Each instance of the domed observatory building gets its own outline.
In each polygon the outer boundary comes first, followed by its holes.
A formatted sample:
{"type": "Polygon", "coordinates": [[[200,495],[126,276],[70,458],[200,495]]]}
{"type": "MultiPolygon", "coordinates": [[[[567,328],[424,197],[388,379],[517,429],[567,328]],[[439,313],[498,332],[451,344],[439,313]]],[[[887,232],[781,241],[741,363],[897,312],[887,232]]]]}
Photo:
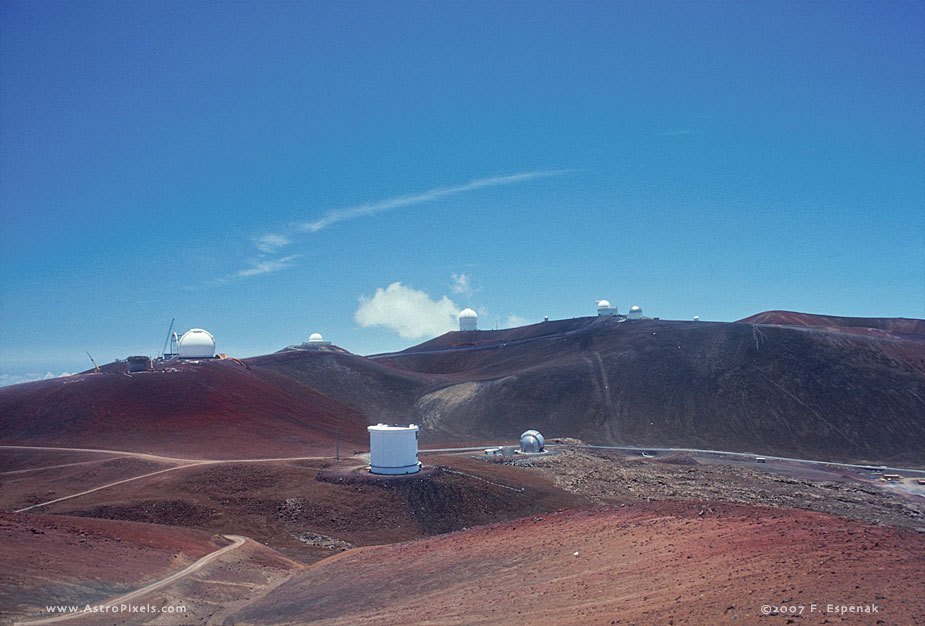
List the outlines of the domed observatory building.
{"type": "Polygon", "coordinates": [[[607,300],[601,300],[597,302],[597,312],[598,316],[618,316],[618,308],[615,306],[612,307],[610,302],[607,300]]]}
{"type": "Polygon", "coordinates": [[[545,441],[543,436],[536,430],[531,429],[523,433],[520,438],[520,448],[519,452],[522,454],[537,454],[545,451],[545,441]]]}
{"type": "Polygon", "coordinates": [[[368,430],[370,434],[370,472],[376,474],[392,475],[411,474],[420,471],[422,465],[418,460],[418,438],[419,426],[412,424],[405,426],[393,426],[380,423],[374,426],[369,426],[368,430]]]}
{"type": "Polygon", "coordinates": [[[472,308],[466,308],[460,312],[458,318],[460,331],[473,331],[477,330],[478,320],[478,315],[472,308]]]}
{"type": "Polygon", "coordinates": [[[641,307],[637,305],[633,305],[630,309],[626,319],[633,320],[638,320],[642,319],[642,311],[641,307]]]}
{"type": "Polygon", "coordinates": [[[178,341],[178,356],[181,358],[188,358],[192,359],[203,358],[213,358],[215,353],[215,341],[213,335],[202,329],[191,329],[183,334],[178,341]]]}

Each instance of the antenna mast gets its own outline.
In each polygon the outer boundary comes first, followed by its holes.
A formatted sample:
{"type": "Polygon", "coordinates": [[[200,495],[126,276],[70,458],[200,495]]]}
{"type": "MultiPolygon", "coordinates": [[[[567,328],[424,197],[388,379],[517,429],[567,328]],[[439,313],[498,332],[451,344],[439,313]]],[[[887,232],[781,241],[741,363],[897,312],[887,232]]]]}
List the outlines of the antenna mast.
{"type": "Polygon", "coordinates": [[[88,351],[87,352],[88,356],[93,364],[95,369],[95,373],[100,373],[100,369],[95,361],[88,351]]]}

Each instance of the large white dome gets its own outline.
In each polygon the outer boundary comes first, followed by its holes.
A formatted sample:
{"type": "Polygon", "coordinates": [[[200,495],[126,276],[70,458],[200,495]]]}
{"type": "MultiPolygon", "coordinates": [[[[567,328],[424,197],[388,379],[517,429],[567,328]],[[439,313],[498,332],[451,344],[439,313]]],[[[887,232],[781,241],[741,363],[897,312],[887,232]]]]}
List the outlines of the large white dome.
{"type": "Polygon", "coordinates": [[[601,300],[599,301],[598,302],[598,309],[607,309],[611,308],[611,303],[607,300],[601,300]]]}
{"type": "Polygon", "coordinates": [[[308,342],[311,343],[319,343],[323,342],[323,336],[319,333],[312,333],[309,337],[308,342]]]}
{"type": "Polygon", "coordinates": [[[215,353],[215,341],[213,335],[202,329],[191,329],[183,334],[178,343],[178,354],[180,358],[212,358],[215,353]]]}
{"type": "Polygon", "coordinates": [[[470,318],[477,318],[478,316],[474,310],[470,308],[466,308],[459,313],[459,319],[470,318]]]}

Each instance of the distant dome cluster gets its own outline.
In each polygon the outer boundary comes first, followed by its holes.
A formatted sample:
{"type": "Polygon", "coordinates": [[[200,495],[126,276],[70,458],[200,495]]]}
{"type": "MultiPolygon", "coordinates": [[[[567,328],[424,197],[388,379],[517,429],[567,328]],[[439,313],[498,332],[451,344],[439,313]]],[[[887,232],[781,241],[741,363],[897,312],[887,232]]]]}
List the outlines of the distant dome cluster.
{"type": "Polygon", "coordinates": [[[634,305],[630,307],[628,314],[624,315],[620,315],[618,311],[618,307],[611,305],[610,301],[606,300],[599,300],[597,303],[597,315],[604,317],[613,317],[618,318],[618,321],[631,320],[643,320],[642,309],[639,305],[634,305]]]}

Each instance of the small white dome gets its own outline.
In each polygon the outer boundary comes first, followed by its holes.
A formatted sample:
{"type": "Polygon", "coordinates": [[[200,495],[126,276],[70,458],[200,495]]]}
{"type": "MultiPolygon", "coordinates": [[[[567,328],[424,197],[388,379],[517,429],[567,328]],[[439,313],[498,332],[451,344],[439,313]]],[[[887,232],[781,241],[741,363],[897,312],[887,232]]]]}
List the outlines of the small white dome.
{"type": "Polygon", "coordinates": [[[309,338],[308,341],[310,343],[319,343],[323,342],[323,336],[319,333],[312,333],[309,338]]]}
{"type": "Polygon", "coordinates": [[[642,311],[641,307],[637,305],[633,305],[630,309],[630,312],[640,312],[642,311]]]}
{"type": "Polygon", "coordinates": [[[215,351],[215,341],[213,335],[202,329],[191,329],[182,335],[179,340],[178,345],[179,358],[213,358],[215,351]]]}
{"type": "Polygon", "coordinates": [[[611,303],[607,300],[600,300],[597,305],[598,309],[606,309],[611,308],[611,303]]]}
{"type": "Polygon", "coordinates": [[[470,308],[466,308],[460,312],[458,318],[460,331],[473,331],[477,330],[478,324],[478,317],[476,312],[470,308]]]}

